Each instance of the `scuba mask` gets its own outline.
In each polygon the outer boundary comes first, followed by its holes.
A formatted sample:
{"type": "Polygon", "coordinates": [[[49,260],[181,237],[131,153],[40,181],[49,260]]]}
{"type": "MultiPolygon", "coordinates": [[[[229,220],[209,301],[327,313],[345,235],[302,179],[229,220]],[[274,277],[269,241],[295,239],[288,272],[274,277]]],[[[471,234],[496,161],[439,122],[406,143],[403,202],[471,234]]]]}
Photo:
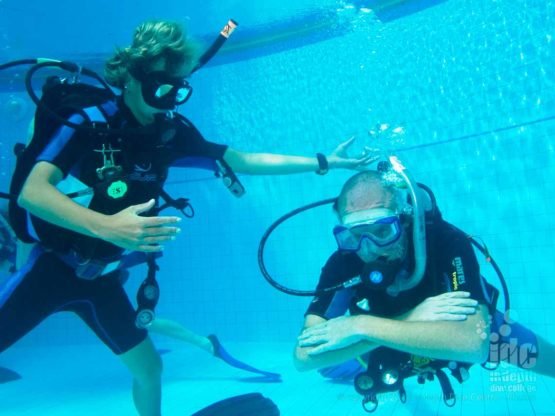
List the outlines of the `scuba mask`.
{"type": "Polygon", "coordinates": [[[377,220],[355,225],[348,227],[341,225],[336,226],[333,230],[333,234],[338,247],[340,251],[356,252],[362,248],[364,241],[378,247],[386,247],[399,241],[403,232],[400,219],[397,215],[381,218],[377,220]]]}
{"type": "Polygon", "coordinates": [[[185,103],[190,97],[193,91],[188,81],[181,77],[174,77],[169,75],[163,71],[153,71],[148,73],[141,69],[135,68],[129,71],[132,76],[141,82],[141,90],[144,101],[151,107],[162,110],[172,110],[178,105],[185,103]]]}
{"type": "MultiPolygon", "coordinates": [[[[355,222],[348,225],[339,225],[333,228],[333,233],[340,251],[355,252],[360,250],[364,242],[366,242],[379,248],[387,247],[397,242],[400,238],[403,230],[399,216],[386,209],[374,209],[361,211],[362,214],[371,212],[375,218],[355,222]]],[[[353,214],[359,214],[358,212],[353,214]]]]}

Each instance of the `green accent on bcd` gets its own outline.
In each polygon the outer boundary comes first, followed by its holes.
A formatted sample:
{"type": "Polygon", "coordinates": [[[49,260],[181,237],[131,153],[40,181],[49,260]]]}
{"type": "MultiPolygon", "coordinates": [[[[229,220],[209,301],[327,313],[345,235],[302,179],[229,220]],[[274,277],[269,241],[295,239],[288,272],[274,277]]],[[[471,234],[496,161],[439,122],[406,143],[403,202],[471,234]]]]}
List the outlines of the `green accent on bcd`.
{"type": "Polygon", "coordinates": [[[119,180],[112,183],[110,185],[107,190],[107,194],[112,198],[117,199],[123,197],[127,192],[128,188],[127,184],[123,181],[119,180]]]}

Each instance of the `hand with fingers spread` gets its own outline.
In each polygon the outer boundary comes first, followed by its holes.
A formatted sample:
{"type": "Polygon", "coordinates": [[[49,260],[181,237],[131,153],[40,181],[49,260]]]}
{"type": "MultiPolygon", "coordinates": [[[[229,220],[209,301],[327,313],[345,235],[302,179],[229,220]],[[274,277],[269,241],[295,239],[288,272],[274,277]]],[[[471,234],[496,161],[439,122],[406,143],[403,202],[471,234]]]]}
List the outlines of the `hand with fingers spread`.
{"type": "Polygon", "coordinates": [[[335,149],[327,158],[330,168],[342,168],[363,170],[370,164],[378,160],[380,156],[372,149],[366,147],[360,157],[350,157],[348,154],[348,149],[353,143],[356,137],[352,136],[350,139],[338,145],[335,149]]]}
{"type": "Polygon", "coordinates": [[[468,315],[475,314],[478,306],[478,302],[470,297],[470,293],[463,291],[454,291],[427,298],[421,303],[405,315],[402,320],[415,322],[418,321],[462,321],[467,319],[468,315]]]}
{"type": "Polygon", "coordinates": [[[155,252],[163,250],[163,243],[174,240],[180,229],[174,225],[182,220],[178,217],[172,216],[156,217],[146,217],[138,215],[152,209],[155,203],[154,199],[145,203],[131,206],[119,212],[108,217],[109,219],[108,225],[102,234],[102,238],[107,241],[120,247],[130,250],[149,252],[155,252]]]}

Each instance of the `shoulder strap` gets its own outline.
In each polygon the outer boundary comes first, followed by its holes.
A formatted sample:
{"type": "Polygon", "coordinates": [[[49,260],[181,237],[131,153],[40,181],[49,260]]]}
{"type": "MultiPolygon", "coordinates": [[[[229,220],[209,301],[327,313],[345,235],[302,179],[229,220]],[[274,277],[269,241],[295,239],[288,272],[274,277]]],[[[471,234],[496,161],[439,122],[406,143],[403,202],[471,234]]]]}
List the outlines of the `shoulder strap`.
{"type": "Polygon", "coordinates": [[[29,228],[29,214],[17,204],[17,198],[37,158],[50,142],[55,132],[62,124],[63,119],[79,113],[87,123],[106,123],[115,112],[112,108],[116,109],[112,96],[104,89],[85,84],[71,84],[65,83],[57,77],[49,77],[43,87],[43,95],[34,115],[34,131],[33,136],[27,145],[18,144],[14,149],[17,158],[15,168],[10,182],[8,212],[9,221],[18,238],[27,243],[31,243],[37,240],[29,228]]]}

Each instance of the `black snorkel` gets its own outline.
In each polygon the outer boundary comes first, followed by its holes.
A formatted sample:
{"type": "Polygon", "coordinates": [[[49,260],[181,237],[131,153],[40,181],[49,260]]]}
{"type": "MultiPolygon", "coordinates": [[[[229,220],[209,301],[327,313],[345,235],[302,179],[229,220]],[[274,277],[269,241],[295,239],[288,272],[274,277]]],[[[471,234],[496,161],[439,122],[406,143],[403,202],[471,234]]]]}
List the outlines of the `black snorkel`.
{"type": "Polygon", "coordinates": [[[234,31],[238,25],[238,23],[232,19],[229,19],[225,26],[223,27],[218,36],[213,42],[211,46],[207,49],[199,59],[197,64],[190,73],[192,74],[205,65],[209,61],[214,57],[234,31]]]}

